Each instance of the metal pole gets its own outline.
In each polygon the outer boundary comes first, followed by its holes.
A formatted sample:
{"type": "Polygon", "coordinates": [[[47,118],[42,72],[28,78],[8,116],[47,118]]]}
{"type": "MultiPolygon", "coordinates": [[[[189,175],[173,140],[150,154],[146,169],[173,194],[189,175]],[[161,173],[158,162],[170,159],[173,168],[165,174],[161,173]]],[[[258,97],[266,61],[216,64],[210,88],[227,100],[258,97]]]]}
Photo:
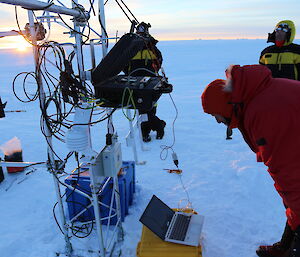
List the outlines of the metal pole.
{"type": "MultiPolygon", "coordinates": [[[[102,49],[103,59],[107,54],[107,40],[108,36],[106,30],[105,12],[104,7],[104,2],[103,0],[99,0],[99,12],[98,16],[101,27],[102,45],[102,49]]],[[[108,120],[108,132],[111,134],[115,133],[114,132],[113,126],[112,115],[108,120]]],[[[109,114],[110,110],[109,108],[106,108],[106,113],[109,114]]]]}
{"type": "MultiPolygon", "coordinates": [[[[39,59],[39,52],[37,48],[36,34],[34,26],[34,17],[33,12],[29,10],[28,12],[28,16],[30,27],[30,32],[32,36],[32,40],[34,57],[36,69],[37,76],[37,80],[39,91],[39,99],[41,108],[44,109],[45,105],[45,100],[46,96],[43,87],[42,78],[39,69],[38,65],[39,59]]],[[[63,224],[63,228],[64,236],[66,244],[67,255],[71,257],[72,247],[68,235],[68,231],[63,207],[62,198],[58,181],[54,173],[53,176],[54,182],[60,213],[61,219],[63,224]]],[[[48,147],[47,151],[51,167],[55,167],[55,160],[54,155],[52,149],[52,137],[50,132],[45,122],[44,121],[46,139],[48,147]]]]}
{"type": "Polygon", "coordinates": [[[96,187],[96,180],[93,172],[90,172],[90,177],[92,196],[92,202],[93,204],[95,217],[97,234],[98,236],[98,240],[100,244],[100,255],[101,257],[105,257],[106,251],[104,245],[103,235],[102,230],[101,218],[99,205],[98,200],[98,196],[97,192],[99,191],[99,186],[97,185],[96,187]]]}
{"type": "Polygon", "coordinates": [[[118,178],[118,175],[116,175],[113,179],[113,190],[114,190],[113,194],[115,194],[116,203],[117,221],[119,232],[118,230],[117,240],[120,241],[122,227],[121,222],[121,211],[120,194],[118,178]]]}
{"type": "Polygon", "coordinates": [[[96,66],[95,57],[95,53],[94,40],[92,40],[94,39],[90,40],[90,47],[91,59],[92,71],[96,66]]]}
{"type": "Polygon", "coordinates": [[[12,162],[0,161],[0,167],[23,167],[32,166],[36,164],[38,164],[38,162],[12,162]]]}
{"type": "MultiPolygon", "coordinates": [[[[79,33],[74,32],[75,34],[75,43],[76,47],[75,47],[77,59],[78,66],[78,70],[81,81],[84,81],[85,79],[84,66],[83,58],[82,45],[82,35],[80,34],[80,27],[78,24],[78,23],[75,19],[74,24],[74,30],[78,32],[79,32],[79,33]]],[[[73,0],[72,3],[72,7],[74,8],[78,6],[78,0],[73,0]]]]}
{"type": "Polygon", "coordinates": [[[146,151],[150,149],[146,147],[144,145],[142,133],[141,126],[143,115],[148,115],[146,114],[141,114],[140,115],[139,110],[137,110],[137,119],[136,124],[138,131],[140,141],[141,149],[142,151],[146,151]]]}
{"type": "MultiPolygon", "coordinates": [[[[106,251],[103,240],[102,226],[101,221],[100,208],[98,202],[98,188],[95,184],[94,174],[91,171],[90,178],[91,187],[92,195],[92,202],[94,210],[96,225],[96,227],[98,238],[100,250],[100,255],[101,257],[105,257],[106,251]]],[[[75,41],[76,45],[75,48],[77,58],[79,74],[82,82],[87,78],[85,78],[84,65],[82,47],[82,35],[79,33],[75,33],[75,41]]],[[[80,32],[80,26],[79,26],[77,21],[74,21],[74,30],[78,32],[80,32]]],[[[72,3],[72,7],[74,8],[78,6],[78,0],[73,0],[72,3]]],[[[89,136],[89,143],[91,147],[91,139],[89,136]]],[[[90,130],[88,132],[90,135],[90,130]]]]}
{"type": "Polygon", "coordinates": [[[39,1],[35,0],[0,0],[0,3],[2,3],[21,6],[26,9],[39,10],[46,10],[51,12],[63,14],[73,16],[76,18],[85,18],[87,17],[85,16],[89,14],[84,14],[81,11],[64,7],[39,1]]]}
{"type": "Polygon", "coordinates": [[[105,38],[104,42],[103,40],[102,43],[102,50],[103,56],[104,58],[107,54],[107,41],[108,35],[106,33],[106,26],[105,17],[104,6],[104,2],[103,0],[99,0],[99,20],[101,27],[101,31],[102,39],[105,38]]]}
{"type": "Polygon", "coordinates": [[[127,109],[126,113],[129,120],[130,132],[130,136],[132,140],[132,146],[134,155],[134,159],[137,164],[139,163],[138,160],[138,158],[136,146],[134,130],[132,122],[131,111],[130,109],[127,109]]]}

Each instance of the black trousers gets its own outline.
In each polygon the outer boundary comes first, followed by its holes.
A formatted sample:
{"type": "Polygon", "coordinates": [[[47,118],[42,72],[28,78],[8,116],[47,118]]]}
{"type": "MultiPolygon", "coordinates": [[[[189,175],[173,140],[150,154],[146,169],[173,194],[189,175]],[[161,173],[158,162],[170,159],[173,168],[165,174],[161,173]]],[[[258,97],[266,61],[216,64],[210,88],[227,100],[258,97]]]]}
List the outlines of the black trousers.
{"type": "Polygon", "coordinates": [[[157,108],[155,107],[154,107],[149,111],[140,112],[140,114],[147,114],[148,118],[148,121],[144,122],[141,123],[141,129],[143,137],[148,136],[151,130],[156,131],[160,131],[158,130],[163,129],[162,124],[162,120],[160,119],[156,116],[156,112],[157,108]]]}

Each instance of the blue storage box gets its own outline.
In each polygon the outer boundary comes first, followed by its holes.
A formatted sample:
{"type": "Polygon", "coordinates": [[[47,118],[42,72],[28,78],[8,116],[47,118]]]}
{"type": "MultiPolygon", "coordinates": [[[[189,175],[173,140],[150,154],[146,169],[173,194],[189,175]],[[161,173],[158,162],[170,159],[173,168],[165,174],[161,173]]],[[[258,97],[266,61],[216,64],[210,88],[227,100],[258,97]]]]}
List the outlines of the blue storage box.
{"type": "MultiPolygon", "coordinates": [[[[124,161],[122,167],[122,171],[118,178],[119,190],[120,194],[121,214],[121,220],[124,221],[125,216],[128,212],[129,205],[131,205],[133,200],[133,194],[135,190],[135,165],[133,161],[124,161]]],[[[68,208],[69,218],[71,219],[80,213],[80,214],[75,220],[83,222],[94,220],[94,210],[89,199],[84,196],[78,192],[76,192],[72,189],[66,188],[66,200],[68,208]]],[[[82,173],[78,176],[79,175],[72,175],[65,179],[65,183],[71,185],[82,192],[91,196],[90,181],[89,173],[87,168],[80,168],[82,173]]],[[[108,183],[101,193],[99,194],[100,208],[100,214],[102,219],[102,224],[107,224],[107,219],[109,215],[109,207],[111,203],[112,191],[113,183],[111,178],[106,178],[103,184],[109,179],[108,183]]],[[[113,216],[116,213],[112,211],[111,215],[112,217],[110,223],[111,225],[115,225],[117,221],[117,215],[113,216]]],[[[113,207],[114,208],[117,206],[114,200],[113,207]]]]}
{"type": "MultiPolygon", "coordinates": [[[[109,214],[109,209],[111,202],[113,184],[113,180],[111,178],[108,184],[104,189],[99,196],[99,201],[103,204],[100,204],[100,212],[102,220],[102,224],[106,225],[108,221],[108,219],[102,219],[104,218],[108,218],[109,214]]],[[[125,218],[126,213],[125,190],[125,185],[123,180],[118,180],[120,197],[121,213],[121,221],[123,222],[125,218]]],[[[116,212],[111,211],[111,216],[113,216],[110,221],[110,225],[115,225],[117,222],[117,217],[116,212]]],[[[116,208],[116,202],[114,199],[113,208],[116,208]]],[[[93,214],[93,218],[94,220],[94,216],[93,214]]]]}
{"type": "Polygon", "coordinates": [[[129,205],[132,205],[133,201],[133,196],[135,189],[135,163],[132,161],[123,161],[122,170],[122,171],[119,177],[119,180],[123,180],[124,181],[125,191],[125,203],[126,201],[125,208],[125,214],[128,215],[129,205]]]}

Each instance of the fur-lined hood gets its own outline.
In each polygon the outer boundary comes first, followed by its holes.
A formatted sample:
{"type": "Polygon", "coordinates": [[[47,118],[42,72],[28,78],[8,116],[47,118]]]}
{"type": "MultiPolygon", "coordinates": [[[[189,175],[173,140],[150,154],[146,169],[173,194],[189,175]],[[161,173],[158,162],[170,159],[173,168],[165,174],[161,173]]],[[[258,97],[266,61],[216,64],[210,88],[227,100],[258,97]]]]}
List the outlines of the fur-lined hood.
{"type": "Polygon", "coordinates": [[[266,66],[262,65],[247,65],[243,66],[237,65],[233,65],[228,68],[226,72],[227,78],[225,89],[228,92],[232,91],[232,102],[242,102],[246,104],[255,96],[266,87],[267,83],[272,77],[271,72],[266,66]]]}
{"type": "Polygon", "coordinates": [[[275,29],[279,27],[279,25],[283,24],[287,24],[291,31],[290,30],[290,35],[288,40],[284,43],[285,46],[291,44],[293,41],[295,37],[296,33],[296,29],[294,24],[293,21],[289,20],[283,20],[279,22],[278,22],[275,27],[275,29]]]}
{"type": "Polygon", "coordinates": [[[226,71],[227,80],[226,82],[225,91],[231,92],[231,103],[233,106],[234,112],[232,118],[232,124],[230,124],[230,128],[238,127],[239,120],[243,117],[248,105],[254,97],[267,88],[271,84],[269,82],[272,78],[271,72],[266,66],[260,65],[250,65],[242,66],[238,65],[234,65],[229,67],[226,71]]]}

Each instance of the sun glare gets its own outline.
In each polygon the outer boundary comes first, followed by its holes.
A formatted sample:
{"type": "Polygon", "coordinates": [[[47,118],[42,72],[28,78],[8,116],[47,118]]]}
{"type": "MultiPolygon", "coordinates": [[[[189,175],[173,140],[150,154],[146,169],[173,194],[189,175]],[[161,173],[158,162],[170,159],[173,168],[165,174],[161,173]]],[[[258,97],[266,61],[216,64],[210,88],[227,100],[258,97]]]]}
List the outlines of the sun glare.
{"type": "Polygon", "coordinates": [[[29,50],[30,44],[24,40],[21,41],[17,43],[16,43],[15,47],[18,52],[25,52],[29,50]]]}
{"type": "Polygon", "coordinates": [[[16,50],[20,52],[26,52],[27,51],[27,47],[25,46],[17,46],[16,50]]]}

